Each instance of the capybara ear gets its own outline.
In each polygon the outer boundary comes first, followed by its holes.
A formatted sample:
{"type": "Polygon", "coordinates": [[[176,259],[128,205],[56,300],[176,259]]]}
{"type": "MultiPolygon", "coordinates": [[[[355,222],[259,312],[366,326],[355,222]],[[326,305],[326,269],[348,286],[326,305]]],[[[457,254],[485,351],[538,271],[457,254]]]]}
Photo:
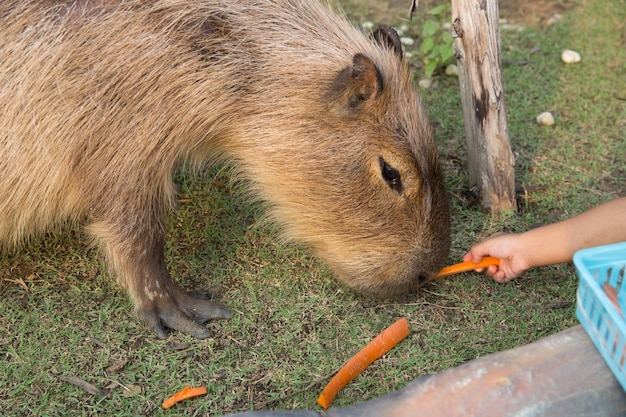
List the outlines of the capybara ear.
{"type": "Polygon", "coordinates": [[[337,76],[333,85],[333,91],[332,106],[336,111],[342,115],[349,115],[357,113],[364,105],[374,102],[383,89],[383,83],[382,76],[374,63],[367,57],[361,54],[356,54],[353,58],[352,66],[343,69],[337,76]]]}
{"type": "Polygon", "coordinates": [[[377,41],[381,46],[391,49],[401,60],[403,55],[402,49],[402,45],[398,34],[394,28],[388,25],[380,24],[372,33],[373,39],[377,41]]]}

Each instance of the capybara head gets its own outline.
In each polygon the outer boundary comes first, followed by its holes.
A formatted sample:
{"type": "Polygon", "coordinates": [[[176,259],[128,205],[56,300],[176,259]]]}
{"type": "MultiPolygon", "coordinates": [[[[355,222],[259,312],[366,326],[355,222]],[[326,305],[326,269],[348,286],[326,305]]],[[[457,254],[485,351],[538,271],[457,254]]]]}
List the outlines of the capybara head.
{"type": "Polygon", "coordinates": [[[283,125],[273,127],[273,150],[258,151],[259,162],[251,167],[255,181],[272,186],[263,187],[261,194],[269,200],[271,216],[284,226],[287,236],[307,243],[344,283],[360,292],[378,296],[392,296],[409,292],[434,275],[444,265],[450,245],[448,203],[432,130],[425,111],[415,90],[395,32],[390,27],[383,27],[363,42],[358,35],[350,34],[352,55],[314,64],[302,63],[298,82],[279,92],[287,100],[273,99],[271,113],[289,112],[289,116],[276,117],[283,125]]]}
{"type": "MultiPolygon", "coordinates": [[[[324,141],[328,147],[323,161],[315,157],[316,174],[308,191],[315,194],[314,203],[298,204],[300,221],[294,220],[300,236],[305,238],[344,283],[360,291],[377,295],[393,295],[411,290],[433,275],[443,266],[449,250],[449,221],[446,195],[430,125],[406,74],[399,64],[394,72],[385,71],[384,64],[376,65],[368,56],[356,54],[351,65],[338,74],[328,94],[328,111],[324,117],[324,141]]],[[[302,170],[309,168],[309,164],[303,164],[302,170]]]]}

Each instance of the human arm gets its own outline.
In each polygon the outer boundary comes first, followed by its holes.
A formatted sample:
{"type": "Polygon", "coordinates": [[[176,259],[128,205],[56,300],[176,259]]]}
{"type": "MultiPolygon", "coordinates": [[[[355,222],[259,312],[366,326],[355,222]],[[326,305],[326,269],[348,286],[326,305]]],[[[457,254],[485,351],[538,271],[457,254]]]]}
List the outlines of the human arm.
{"type": "Polygon", "coordinates": [[[497,234],[473,246],[463,259],[467,261],[479,262],[486,255],[500,258],[500,265],[487,267],[487,273],[499,282],[505,282],[517,277],[532,267],[561,263],[571,261],[574,253],[580,249],[622,241],[626,241],[626,197],[622,197],[600,205],[571,218],[518,234],[497,234]]]}

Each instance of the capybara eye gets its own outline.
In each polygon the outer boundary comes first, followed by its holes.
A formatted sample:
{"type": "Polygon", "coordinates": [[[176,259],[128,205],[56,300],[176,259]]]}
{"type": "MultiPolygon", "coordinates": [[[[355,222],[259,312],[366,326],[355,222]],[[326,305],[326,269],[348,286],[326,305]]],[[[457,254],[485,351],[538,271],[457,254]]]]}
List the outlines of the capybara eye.
{"type": "Polygon", "coordinates": [[[395,191],[400,192],[402,187],[401,178],[399,171],[391,166],[381,157],[379,159],[380,164],[382,176],[386,183],[395,191]]]}

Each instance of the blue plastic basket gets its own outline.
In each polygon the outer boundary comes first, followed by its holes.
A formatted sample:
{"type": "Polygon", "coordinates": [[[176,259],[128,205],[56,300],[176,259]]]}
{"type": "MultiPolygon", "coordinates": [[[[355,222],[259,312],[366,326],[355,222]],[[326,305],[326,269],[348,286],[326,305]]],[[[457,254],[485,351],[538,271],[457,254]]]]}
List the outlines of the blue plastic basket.
{"type": "Polygon", "coordinates": [[[615,244],[581,250],[575,253],[573,261],[577,269],[580,280],[577,295],[577,304],[576,315],[616,377],[626,391],[626,322],[623,314],[626,314],[626,281],[626,246],[626,242],[615,244]],[[616,300],[618,307],[608,298],[610,293],[617,295],[616,300]]]}

